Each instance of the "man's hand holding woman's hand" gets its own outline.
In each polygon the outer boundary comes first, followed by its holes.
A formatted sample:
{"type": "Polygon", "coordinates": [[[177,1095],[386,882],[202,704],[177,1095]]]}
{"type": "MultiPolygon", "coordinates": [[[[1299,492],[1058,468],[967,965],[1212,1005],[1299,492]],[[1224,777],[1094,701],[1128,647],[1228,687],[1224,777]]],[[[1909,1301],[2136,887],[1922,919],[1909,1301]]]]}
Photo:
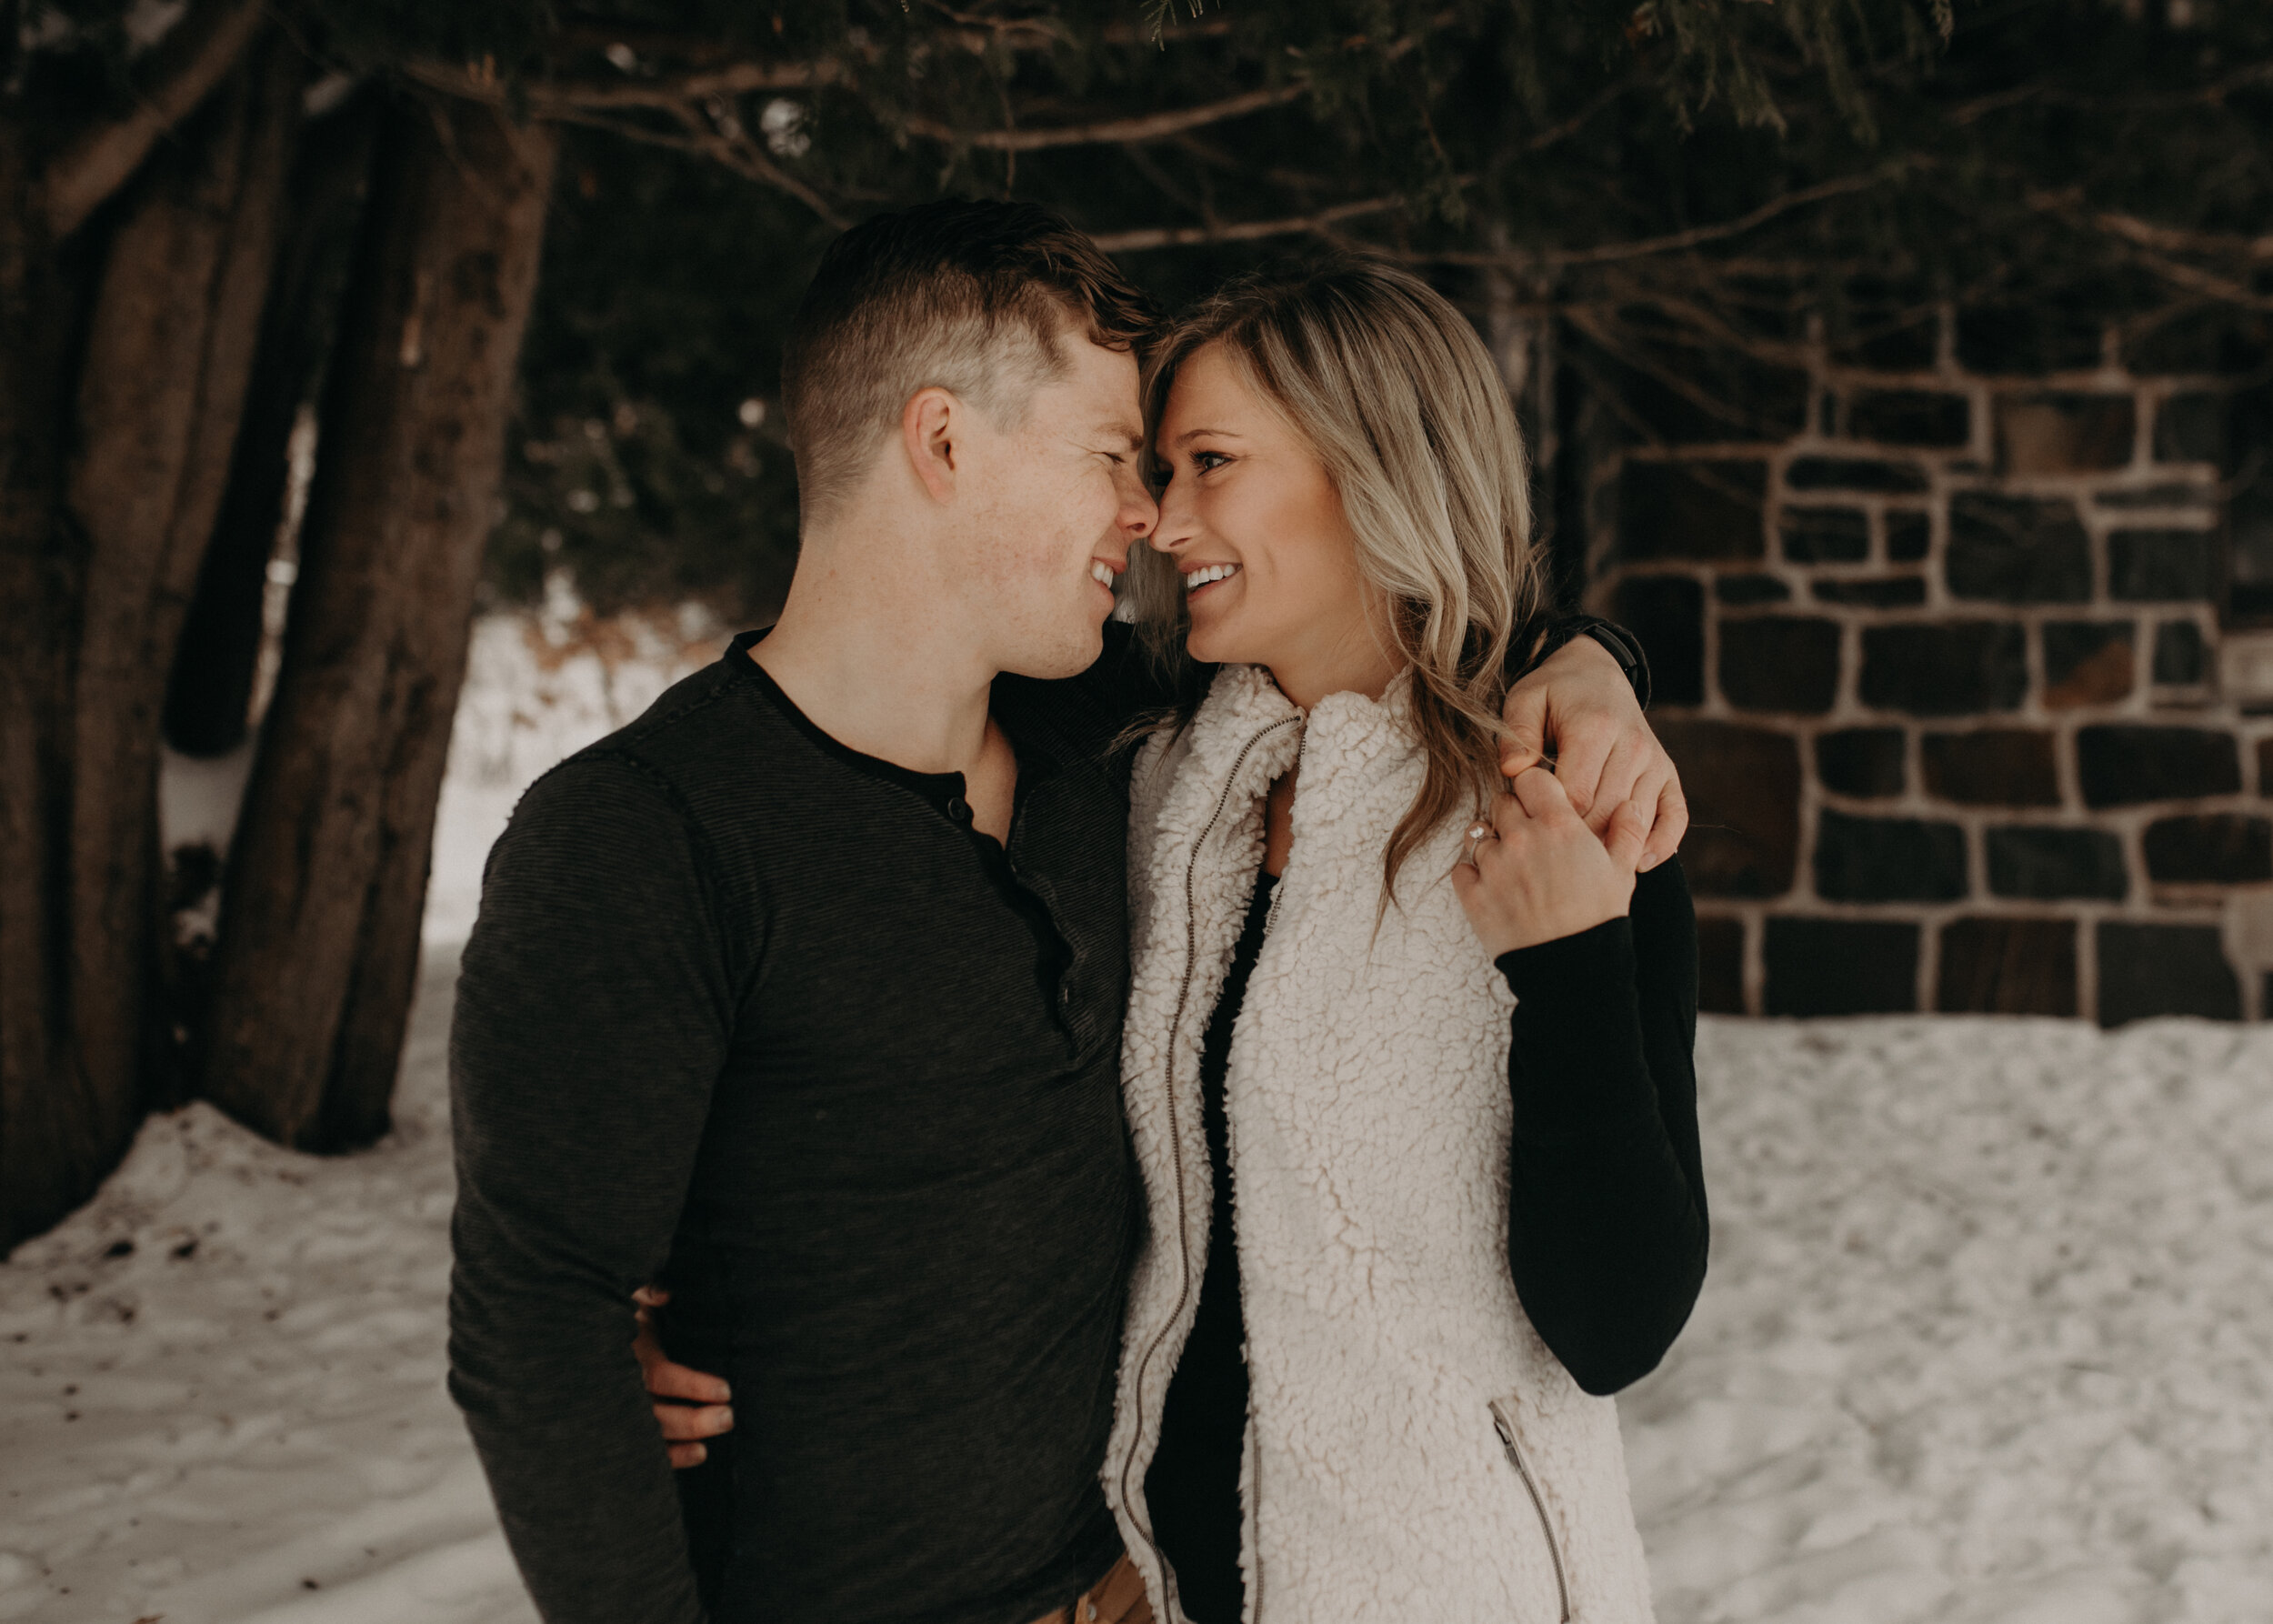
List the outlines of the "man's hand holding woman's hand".
{"type": "Polygon", "coordinates": [[[1570,642],[1509,689],[1502,714],[1507,729],[1500,766],[1514,792],[1496,797],[1486,834],[1471,839],[1452,880],[1477,936],[1492,956],[1577,933],[1628,912],[1636,876],[1674,855],[1687,827],[1687,809],[1673,764],[1647,726],[1624,670],[1602,646],[1584,636],[1570,642]]]}
{"type": "Polygon", "coordinates": [[[1578,933],[1627,913],[1650,820],[1640,803],[1630,799],[1610,807],[1607,830],[1600,838],[1578,815],[1557,776],[1536,765],[1515,777],[1512,794],[1497,797],[1488,832],[1468,841],[1472,860],[1464,860],[1452,871],[1455,888],[1478,937],[1492,957],[1578,933]]]}
{"type": "Polygon", "coordinates": [[[1552,747],[1553,769],[1575,811],[1598,837],[1607,837],[1612,816],[1627,802],[1637,803],[1649,821],[1639,871],[1647,871],[1676,853],[1689,824],[1687,808],[1673,763],[1648,727],[1627,677],[1616,659],[1589,636],[1572,639],[1511,687],[1504,703],[1501,771],[1509,779],[1546,761],[1552,747]]]}

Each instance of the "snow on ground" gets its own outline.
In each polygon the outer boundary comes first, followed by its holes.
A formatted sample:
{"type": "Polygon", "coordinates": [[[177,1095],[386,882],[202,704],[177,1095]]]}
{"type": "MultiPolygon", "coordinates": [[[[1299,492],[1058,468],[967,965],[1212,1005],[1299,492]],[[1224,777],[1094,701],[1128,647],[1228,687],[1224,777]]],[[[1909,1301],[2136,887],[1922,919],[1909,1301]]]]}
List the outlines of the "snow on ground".
{"type": "MultiPolygon", "coordinates": [[[[2273,1028],[2161,1021],[2111,1035],[2061,1022],[1886,1019],[1807,1023],[1706,1022],[1699,1042],[1716,1260],[1698,1316],[1664,1368],[1622,1399],[1633,1479],[1666,1624],[2150,1624],[2273,1618],[2273,1028]]],[[[440,1383],[450,1179],[442,1058],[451,983],[486,849],[523,785],[557,756],[638,710],[675,671],[716,649],[702,626],[597,628],[559,616],[481,627],[444,800],[424,974],[393,1136],[369,1153],[322,1161],[267,1147],[201,1106],[154,1121],[94,1205],[0,1266],[0,1620],[100,1624],[530,1624],[469,1449],[440,1383]]]]}

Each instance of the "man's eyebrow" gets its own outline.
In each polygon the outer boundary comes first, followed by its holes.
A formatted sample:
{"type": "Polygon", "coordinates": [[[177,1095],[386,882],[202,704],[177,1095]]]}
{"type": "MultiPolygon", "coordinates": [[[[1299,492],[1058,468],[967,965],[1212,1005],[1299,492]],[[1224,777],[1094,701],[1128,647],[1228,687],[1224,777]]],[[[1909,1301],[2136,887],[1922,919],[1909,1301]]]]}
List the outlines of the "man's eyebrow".
{"type": "Polygon", "coordinates": [[[1116,441],[1124,443],[1130,451],[1141,451],[1145,443],[1141,430],[1130,427],[1125,420],[1115,420],[1096,425],[1092,432],[1099,440],[1109,443],[1116,441]]]}

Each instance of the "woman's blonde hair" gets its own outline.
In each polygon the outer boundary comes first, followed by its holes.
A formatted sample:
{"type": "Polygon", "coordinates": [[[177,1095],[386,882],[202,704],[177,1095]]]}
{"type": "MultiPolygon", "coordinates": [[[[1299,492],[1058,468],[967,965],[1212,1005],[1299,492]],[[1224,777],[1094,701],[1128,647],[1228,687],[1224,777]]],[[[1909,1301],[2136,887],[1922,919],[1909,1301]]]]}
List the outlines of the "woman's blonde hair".
{"type": "MultiPolygon", "coordinates": [[[[1393,832],[1384,857],[1385,907],[1405,859],[1447,817],[1483,808],[1501,784],[1497,763],[1510,642],[1538,613],[1544,590],[1530,541],[1527,457],[1507,390],[1486,347],[1455,306],[1417,277],[1387,266],[1357,261],[1292,276],[1256,276],[1234,283],[1173,324],[1146,360],[1144,398],[1147,429],[1156,433],[1178,367],[1203,348],[1218,344],[1253,387],[1307,441],[1333,481],[1356,542],[1359,573],[1386,596],[1395,651],[1411,665],[1411,719],[1427,762],[1423,788],[1393,832]]],[[[1180,663],[1187,621],[1174,562],[1147,547],[1129,570],[1129,593],[1147,644],[1160,659],[1180,663]]]]}

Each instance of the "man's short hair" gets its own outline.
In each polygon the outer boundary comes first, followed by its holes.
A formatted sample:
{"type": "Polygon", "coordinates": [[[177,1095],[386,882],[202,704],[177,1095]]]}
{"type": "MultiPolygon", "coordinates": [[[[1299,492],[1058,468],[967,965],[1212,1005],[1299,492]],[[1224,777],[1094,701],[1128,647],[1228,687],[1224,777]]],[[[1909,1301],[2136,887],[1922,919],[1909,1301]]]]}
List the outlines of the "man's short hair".
{"type": "Polygon", "coordinates": [[[792,322],[783,357],[784,407],[804,514],[810,520],[847,496],[913,394],[936,385],[974,403],[1001,425],[1016,422],[1036,386],[1062,375],[1066,364],[1058,338],[1069,328],[1105,348],[1133,351],[1151,333],[1157,319],[1153,306],[1087,237],[1051,212],[1033,204],[947,200],[877,216],[845,232],[828,248],[792,322]]]}

